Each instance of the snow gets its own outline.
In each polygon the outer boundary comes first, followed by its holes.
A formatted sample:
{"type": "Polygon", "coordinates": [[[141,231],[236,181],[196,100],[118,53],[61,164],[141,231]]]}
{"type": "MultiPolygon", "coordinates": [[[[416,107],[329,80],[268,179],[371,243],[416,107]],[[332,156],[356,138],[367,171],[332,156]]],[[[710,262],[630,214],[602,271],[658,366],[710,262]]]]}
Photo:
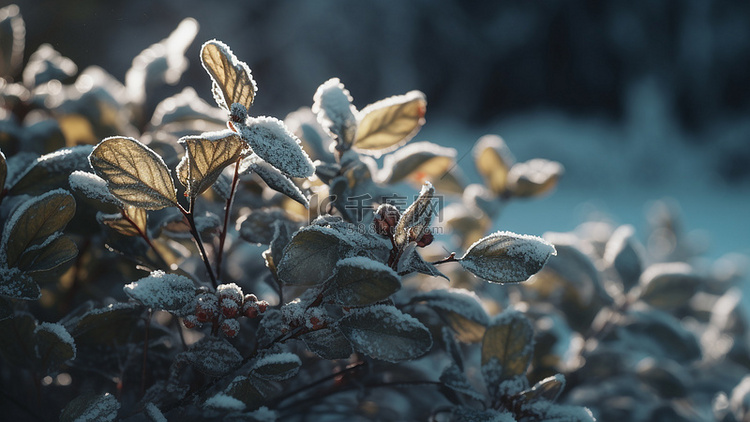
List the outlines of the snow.
{"type": "MultiPolygon", "coordinates": [[[[320,85],[314,94],[313,101],[312,110],[318,117],[318,121],[325,129],[330,131],[334,135],[348,136],[343,133],[353,133],[356,128],[356,108],[351,104],[353,100],[349,92],[340,81],[338,78],[332,78],[320,85]]],[[[340,142],[351,141],[351,139],[345,139],[340,142]]]]}
{"type": "Polygon", "coordinates": [[[86,197],[119,206],[123,205],[110,192],[104,179],[93,173],[81,171],[75,171],[69,175],[69,181],[71,188],[75,191],[80,193],[86,197]]]}
{"type": "Polygon", "coordinates": [[[454,312],[476,322],[486,325],[489,321],[489,317],[483,307],[480,299],[476,293],[472,291],[460,288],[447,288],[445,289],[436,289],[415,296],[413,301],[426,301],[429,306],[448,312],[454,312]]]}
{"type": "Polygon", "coordinates": [[[150,402],[145,405],[144,410],[147,415],[152,422],[169,422],[160,410],[159,410],[157,406],[150,402]]]}
{"type": "Polygon", "coordinates": [[[145,306],[157,309],[163,309],[169,311],[178,311],[188,304],[191,303],[195,295],[195,289],[193,281],[184,276],[175,274],[168,274],[160,270],[152,272],[149,276],[132,283],[125,285],[123,289],[128,296],[140,302],[145,306]]]}
{"type": "Polygon", "coordinates": [[[51,153],[43,155],[37,159],[36,165],[41,166],[53,173],[69,171],[79,162],[85,162],[93,149],[93,145],[82,145],[68,148],[63,148],[51,153]]]}
{"type": "Polygon", "coordinates": [[[35,330],[35,334],[41,331],[45,331],[49,332],[53,334],[63,342],[67,344],[71,348],[73,352],[73,356],[70,360],[75,359],[76,353],[76,349],[75,342],[73,338],[63,325],[55,323],[42,322],[35,330]]]}
{"type": "Polygon", "coordinates": [[[218,286],[216,290],[217,290],[217,294],[221,297],[225,297],[232,300],[237,303],[242,303],[244,296],[241,288],[235,283],[226,283],[218,286]]]}
{"type": "Polygon", "coordinates": [[[305,178],[313,175],[315,167],[307,154],[301,147],[301,141],[285,127],[282,121],[272,117],[261,116],[257,118],[250,118],[244,123],[235,123],[235,127],[238,127],[242,138],[251,145],[253,151],[265,161],[291,177],[305,178]]]}
{"type": "Polygon", "coordinates": [[[228,395],[221,393],[219,393],[205,401],[204,405],[208,407],[230,411],[240,411],[245,408],[245,404],[241,401],[235,398],[228,395]]]}
{"type": "Polygon", "coordinates": [[[343,259],[338,261],[336,265],[337,267],[344,266],[356,267],[363,270],[376,271],[385,271],[389,273],[395,277],[399,278],[396,272],[389,267],[384,264],[364,256],[356,256],[343,259]]]}
{"type": "Polygon", "coordinates": [[[259,358],[253,366],[254,370],[263,366],[274,365],[295,364],[300,367],[302,363],[298,355],[288,352],[284,352],[280,353],[269,354],[259,358]]]}

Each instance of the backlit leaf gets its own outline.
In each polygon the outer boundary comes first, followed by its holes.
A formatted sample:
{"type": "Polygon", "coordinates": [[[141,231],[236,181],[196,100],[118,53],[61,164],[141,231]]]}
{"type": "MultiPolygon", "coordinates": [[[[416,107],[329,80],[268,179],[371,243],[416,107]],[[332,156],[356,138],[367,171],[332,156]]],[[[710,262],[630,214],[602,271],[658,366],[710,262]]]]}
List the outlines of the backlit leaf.
{"type": "Polygon", "coordinates": [[[356,108],[351,104],[352,97],[338,78],[333,78],[320,85],[314,96],[314,100],[311,111],[317,115],[318,122],[335,138],[340,146],[338,149],[343,150],[348,150],[354,140],[357,127],[356,108]]]}
{"type": "Polygon", "coordinates": [[[119,137],[111,137],[105,139],[95,147],[89,158],[92,167],[99,176],[106,180],[110,192],[121,201],[131,205],[149,210],[157,210],[170,206],[177,206],[176,191],[169,170],[161,157],[149,148],[133,138],[119,137]]]}
{"type": "Polygon", "coordinates": [[[212,80],[212,91],[218,106],[228,111],[233,103],[239,103],[247,110],[252,106],[257,88],[249,68],[246,63],[239,61],[228,46],[219,40],[211,40],[203,44],[201,51],[201,61],[204,68],[209,74],[212,80]]]}
{"type": "Polygon", "coordinates": [[[485,333],[482,344],[481,361],[483,366],[495,359],[501,368],[500,380],[507,380],[525,374],[531,360],[533,352],[533,338],[534,334],[533,327],[529,320],[518,311],[508,310],[495,317],[485,333]]]}
{"type": "Polygon", "coordinates": [[[405,94],[384,99],[369,105],[358,113],[358,124],[353,147],[366,153],[370,152],[378,154],[384,153],[397,148],[412,139],[425,123],[426,99],[423,93],[419,91],[411,91],[405,94]]]}
{"type": "Polygon", "coordinates": [[[230,130],[225,131],[204,133],[198,136],[187,136],[180,139],[179,143],[185,147],[186,152],[182,160],[177,167],[178,180],[187,188],[187,195],[195,197],[211,187],[218,178],[224,168],[238,161],[246,150],[247,144],[234,132],[230,130]]]}
{"type": "Polygon", "coordinates": [[[147,227],[148,215],[145,209],[136,207],[129,205],[125,205],[121,213],[113,214],[107,214],[97,213],[97,220],[101,223],[126,236],[141,236],[147,233],[147,227]]]}
{"type": "Polygon", "coordinates": [[[386,265],[364,257],[351,257],[339,261],[336,265],[336,274],[333,280],[332,293],[341,305],[352,306],[361,306],[371,304],[386,299],[401,288],[401,281],[396,272],[386,265]]]}
{"type": "Polygon", "coordinates": [[[408,145],[385,157],[382,171],[379,177],[383,182],[391,184],[406,180],[420,185],[426,181],[433,182],[440,179],[456,165],[456,149],[448,148],[429,142],[417,142],[408,145]]]}
{"type": "Polygon", "coordinates": [[[459,260],[464,268],[476,275],[492,282],[504,283],[521,282],[526,280],[541,269],[550,257],[556,254],[556,250],[552,245],[541,238],[527,235],[520,235],[509,232],[496,232],[479,240],[473,244],[459,260]]]}
{"type": "Polygon", "coordinates": [[[399,220],[394,230],[394,243],[401,248],[405,247],[410,241],[419,242],[429,228],[435,209],[432,200],[434,193],[434,189],[430,182],[426,182],[421,189],[419,197],[408,207],[399,220]]]}
{"type": "Polygon", "coordinates": [[[423,302],[428,306],[434,309],[439,316],[446,321],[448,326],[455,332],[459,340],[466,343],[471,343],[480,341],[484,335],[489,319],[477,295],[469,290],[450,288],[448,289],[436,289],[414,296],[413,302],[423,302]]]}
{"type": "Polygon", "coordinates": [[[354,308],[338,322],[338,326],[357,351],[361,352],[373,358],[391,362],[396,362],[415,359],[427,353],[432,348],[432,338],[428,329],[417,319],[400,311],[396,307],[385,305],[376,305],[364,308],[354,308]]]}
{"type": "Polygon", "coordinates": [[[75,213],[76,205],[73,196],[65,190],[59,189],[31,199],[18,207],[7,221],[0,244],[0,257],[10,267],[16,266],[23,253],[29,253],[34,254],[35,250],[26,251],[32,246],[41,244],[51,235],[63,229],[75,213]]]}
{"type": "Polygon", "coordinates": [[[485,135],[479,139],[473,150],[474,157],[477,170],[484,179],[487,186],[491,191],[497,195],[504,193],[508,185],[508,174],[515,160],[503,139],[496,135],[485,135]]]}
{"type": "Polygon", "coordinates": [[[563,166],[557,162],[538,158],[521,163],[517,163],[512,167],[507,176],[508,188],[514,197],[528,197],[541,195],[550,191],[556,186],[558,181],[564,172],[563,166]]]}
{"type": "Polygon", "coordinates": [[[565,387],[565,377],[561,374],[556,374],[556,375],[548,377],[538,382],[529,390],[523,392],[523,396],[533,401],[538,398],[542,398],[551,401],[555,401],[565,387]]]}
{"type": "Polygon", "coordinates": [[[234,125],[239,131],[241,136],[251,147],[253,152],[265,161],[285,174],[291,177],[305,178],[313,175],[315,168],[308,156],[302,149],[300,140],[286,128],[282,121],[271,117],[248,118],[247,123],[241,122],[234,125]]]}
{"type": "Polygon", "coordinates": [[[68,236],[60,236],[55,238],[49,243],[45,244],[42,248],[35,250],[31,253],[30,251],[21,256],[17,266],[21,270],[28,273],[51,270],[75,258],[78,254],[78,250],[76,245],[68,236]]]}

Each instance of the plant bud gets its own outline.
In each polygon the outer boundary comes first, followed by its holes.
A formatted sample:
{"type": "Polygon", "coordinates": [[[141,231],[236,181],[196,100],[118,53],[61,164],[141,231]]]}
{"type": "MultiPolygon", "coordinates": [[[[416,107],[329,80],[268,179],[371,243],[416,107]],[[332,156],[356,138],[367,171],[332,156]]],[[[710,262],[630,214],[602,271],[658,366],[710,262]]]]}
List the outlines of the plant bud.
{"type": "Polygon", "coordinates": [[[433,234],[430,231],[426,231],[423,235],[421,239],[416,242],[418,243],[416,243],[418,247],[424,247],[429,245],[433,242],[434,238],[433,234]]]}
{"type": "Polygon", "coordinates": [[[243,315],[248,318],[253,319],[251,318],[256,318],[259,314],[258,310],[258,306],[256,302],[247,301],[243,307],[243,315]]]}
{"type": "Polygon", "coordinates": [[[240,326],[238,321],[234,319],[229,319],[222,322],[221,327],[222,332],[228,337],[231,338],[235,337],[238,333],[240,326]]]}
{"type": "Polygon", "coordinates": [[[258,301],[257,304],[259,313],[263,313],[267,310],[268,304],[268,302],[264,300],[260,301],[258,301]]]}
{"type": "Polygon", "coordinates": [[[375,216],[373,222],[375,232],[384,236],[391,236],[393,232],[393,227],[395,227],[400,217],[399,209],[391,204],[385,203],[386,204],[381,204],[375,212],[375,216]]]}

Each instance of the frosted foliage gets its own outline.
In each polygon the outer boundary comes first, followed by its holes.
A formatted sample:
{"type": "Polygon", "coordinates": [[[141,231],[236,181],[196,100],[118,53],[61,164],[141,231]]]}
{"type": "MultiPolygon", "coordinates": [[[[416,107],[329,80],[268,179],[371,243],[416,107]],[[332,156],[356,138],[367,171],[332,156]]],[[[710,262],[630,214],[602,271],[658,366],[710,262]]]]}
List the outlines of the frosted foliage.
{"type": "Polygon", "coordinates": [[[245,404],[241,401],[235,398],[222,393],[219,393],[205,401],[205,406],[208,407],[230,411],[240,411],[245,408],[245,404]]]}
{"type": "Polygon", "coordinates": [[[123,205],[110,193],[105,180],[93,173],[81,171],[74,171],[69,177],[69,182],[72,189],[77,192],[89,198],[119,206],[123,205]]]}
{"type": "Polygon", "coordinates": [[[432,307],[451,312],[457,313],[473,321],[479,322],[486,325],[488,321],[488,317],[482,306],[480,298],[472,291],[459,288],[449,288],[445,289],[436,289],[417,296],[413,300],[425,301],[432,307]]]}
{"type": "Polygon", "coordinates": [[[57,323],[53,323],[43,322],[35,329],[35,334],[41,331],[45,331],[49,332],[53,334],[62,342],[66,343],[71,348],[73,352],[73,357],[70,359],[75,359],[76,353],[76,349],[75,342],[73,338],[63,325],[57,323]]]}
{"type": "Polygon", "coordinates": [[[337,262],[337,266],[347,266],[360,268],[364,270],[375,271],[385,271],[391,274],[396,277],[399,275],[389,267],[379,262],[373,260],[367,257],[361,256],[356,256],[343,259],[337,262]]]}
{"type": "Polygon", "coordinates": [[[593,422],[596,420],[590,410],[584,407],[564,405],[550,405],[549,402],[542,401],[532,404],[532,410],[537,410],[537,412],[544,421],[553,422],[593,422]],[[535,407],[538,409],[533,409],[535,407]]]}
{"type": "Polygon", "coordinates": [[[504,231],[494,233],[473,243],[460,260],[463,267],[475,274],[490,281],[503,282],[517,282],[524,281],[539,270],[552,255],[557,255],[554,246],[540,237],[528,235],[521,235],[504,231]]]}
{"type": "Polygon", "coordinates": [[[747,420],[750,416],[750,376],[745,376],[739,384],[734,389],[731,394],[730,403],[730,407],[735,416],[740,420],[747,420]]]}
{"type": "Polygon", "coordinates": [[[144,409],[145,412],[151,421],[156,422],[169,422],[160,410],[159,410],[157,406],[152,403],[147,403],[144,409]]]}
{"type": "Polygon", "coordinates": [[[242,302],[243,298],[243,292],[241,288],[237,284],[233,283],[228,283],[219,285],[216,290],[218,295],[224,297],[228,298],[236,302],[242,302]]]}
{"type": "Polygon", "coordinates": [[[20,299],[35,300],[41,298],[41,293],[39,287],[30,278],[17,268],[7,268],[5,261],[4,247],[0,252],[0,258],[3,262],[0,266],[0,296],[6,296],[20,299]]]}
{"type": "Polygon", "coordinates": [[[239,127],[242,139],[249,143],[254,153],[270,164],[290,177],[306,178],[313,175],[315,168],[307,154],[301,147],[301,141],[285,127],[282,121],[272,117],[260,117],[247,119],[247,124],[235,124],[239,127]]]}
{"type": "Polygon", "coordinates": [[[263,406],[258,409],[254,411],[249,414],[253,419],[259,422],[274,422],[278,420],[278,416],[275,411],[271,410],[264,406],[263,406]]]}
{"type": "Polygon", "coordinates": [[[195,295],[195,290],[193,282],[185,276],[173,274],[167,274],[162,271],[155,271],[149,276],[124,286],[124,290],[127,295],[148,307],[170,311],[178,311],[187,305],[191,303],[195,295]]]}
{"type": "Polygon", "coordinates": [[[298,355],[292,353],[286,352],[284,353],[280,353],[267,355],[259,359],[254,366],[256,368],[263,366],[270,365],[284,364],[291,363],[295,363],[301,366],[301,361],[298,355]]]}
{"type": "Polygon", "coordinates": [[[317,114],[319,123],[334,136],[338,137],[340,142],[351,143],[356,129],[357,121],[355,115],[356,109],[351,103],[353,99],[338,78],[332,78],[324,83],[319,87],[314,95],[312,111],[317,114]]]}
{"type": "Polygon", "coordinates": [[[37,159],[36,165],[55,173],[69,171],[77,163],[86,161],[93,148],[91,145],[83,145],[69,148],[64,148],[42,156],[37,159]]]}
{"type": "Polygon", "coordinates": [[[77,422],[110,422],[115,420],[117,416],[117,412],[120,408],[120,404],[114,396],[108,393],[104,395],[88,402],[85,409],[77,415],[74,420],[77,422]]]}

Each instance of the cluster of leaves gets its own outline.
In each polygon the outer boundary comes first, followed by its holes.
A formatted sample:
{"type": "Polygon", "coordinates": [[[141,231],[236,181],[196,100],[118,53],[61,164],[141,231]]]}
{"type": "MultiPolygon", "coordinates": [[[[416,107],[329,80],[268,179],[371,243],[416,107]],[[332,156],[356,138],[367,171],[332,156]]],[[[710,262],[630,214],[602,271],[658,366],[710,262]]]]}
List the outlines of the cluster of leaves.
{"type": "MultiPolygon", "coordinates": [[[[17,6],[0,9],[0,118],[0,177],[3,189],[0,198],[0,329],[2,365],[0,396],[18,416],[27,418],[73,420],[194,420],[296,420],[322,413],[331,418],[473,420],[479,421],[594,420],[586,405],[604,420],[610,419],[603,401],[631,393],[587,388],[601,380],[596,357],[623,355],[616,375],[638,374],[651,389],[684,381],[660,364],[627,372],[633,356],[668,357],[683,365],[700,359],[700,347],[674,317],[638,306],[678,308],[686,298],[682,282],[690,281],[698,293],[703,279],[682,268],[678,273],[645,269],[631,234],[615,233],[598,258],[567,237],[546,239],[507,232],[487,233],[502,206],[512,199],[531,197],[550,192],[563,172],[560,164],[539,159],[517,164],[500,137],[482,137],[474,149],[474,161],[485,183],[467,185],[457,166],[455,150],[424,142],[408,143],[425,123],[426,99],[418,90],[381,100],[359,110],[338,78],[323,83],[314,95],[312,107],[300,109],[283,119],[249,116],[258,89],[249,68],[222,41],[207,41],[201,48],[201,62],[210,77],[216,108],[203,101],[190,87],[151,106],[150,95],[178,82],[188,63],[183,53],[197,33],[197,22],[188,18],[169,36],[136,57],[123,85],[98,67],[86,69],[72,82],[76,65],[46,45],[31,56],[19,83],[24,27],[17,6]],[[396,203],[393,190],[407,190],[402,181],[421,189],[412,202],[396,203]],[[455,201],[440,211],[435,198],[453,193],[455,201]],[[620,344],[641,334],[640,353],[620,344]],[[436,227],[454,232],[454,239],[441,239],[436,227]],[[451,243],[465,250],[461,256],[447,250],[451,243]],[[661,330],[653,340],[648,330],[661,330]]],[[[728,315],[724,325],[706,324],[706,336],[737,334],[728,315]]],[[[659,401],[658,409],[678,406],[674,395],[659,401]]]]}

